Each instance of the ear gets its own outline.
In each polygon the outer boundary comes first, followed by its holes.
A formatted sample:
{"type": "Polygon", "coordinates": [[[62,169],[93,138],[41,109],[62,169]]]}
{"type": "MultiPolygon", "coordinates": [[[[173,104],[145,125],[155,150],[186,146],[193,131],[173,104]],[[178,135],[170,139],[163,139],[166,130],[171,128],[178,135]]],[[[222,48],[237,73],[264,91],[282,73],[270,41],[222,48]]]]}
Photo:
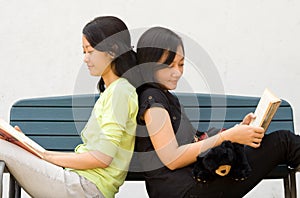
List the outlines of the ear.
{"type": "Polygon", "coordinates": [[[225,176],[230,172],[231,166],[232,165],[222,165],[218,167],[219,168],[215,170],[215,172],[216,174],[221,176],[225,176]]]}
{"type": "Polygon", "coordinates": [[[114,52],[110,51],[107,52],[107,53],[110,57],[111,59],[115,59],[116,56],[114,52]]]}
{"type": "Polygon", "coordinates": [[[108,53],[111,57],[113,59],[117,58],[116,57],[116,52],[118,52],[119,48],[117,44],[113,44],[111,47],[111,49],[112,50],[108,51],[108,53]]]}

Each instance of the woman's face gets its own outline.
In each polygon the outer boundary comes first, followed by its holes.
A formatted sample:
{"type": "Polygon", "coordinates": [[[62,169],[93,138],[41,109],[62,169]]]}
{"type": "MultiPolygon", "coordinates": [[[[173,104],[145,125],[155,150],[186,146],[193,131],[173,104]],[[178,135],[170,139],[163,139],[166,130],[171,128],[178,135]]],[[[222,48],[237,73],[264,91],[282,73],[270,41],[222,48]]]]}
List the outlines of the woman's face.
{"type": "MultiPolygon", "coordinates": [[[[157,70],[155,74],[156,81],[165,87],[166,89],[170,90],[174,90],[177,86],[177,84],[179,80],[183,73],[184,59],[183,50],[181,46],[180,45],[177,49],[176,55],[173,61],[168,67],[161,69],[157,70]]],[[[167,57],[167,53],[165,53],[161,58],[159,61],[159,63],[163,63],[165,61],[167,57]]]]}
{"type": "Polygon", "coordinates": [[[111,70],[111,66],[110,66],[113,59],[113,58],[110,54],[106,52],[102,52],[97,50],[92,47],[84,35],[82,38],[83,51],[85,55],[84,56],[84,61],[87,65],[91,75],[94,76],[105,76],[106,73],[110,70],[111,70]]]}

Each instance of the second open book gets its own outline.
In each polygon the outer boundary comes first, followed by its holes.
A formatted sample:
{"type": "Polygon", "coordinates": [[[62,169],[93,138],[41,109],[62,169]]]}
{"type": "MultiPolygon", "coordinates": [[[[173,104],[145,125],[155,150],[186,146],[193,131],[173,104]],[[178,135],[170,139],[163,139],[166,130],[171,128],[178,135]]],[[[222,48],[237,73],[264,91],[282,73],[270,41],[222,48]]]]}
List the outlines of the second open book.
{"type": "Polygon", "coordinates": [[[263,127],[266,132],[275,114],[281,103],[281,99],[279,98],[275,95],[268,89],[265,89],[260,99],[256,109],[254,113],[256,117],[250,124],[252,126],[258,126],[263,127]]]}

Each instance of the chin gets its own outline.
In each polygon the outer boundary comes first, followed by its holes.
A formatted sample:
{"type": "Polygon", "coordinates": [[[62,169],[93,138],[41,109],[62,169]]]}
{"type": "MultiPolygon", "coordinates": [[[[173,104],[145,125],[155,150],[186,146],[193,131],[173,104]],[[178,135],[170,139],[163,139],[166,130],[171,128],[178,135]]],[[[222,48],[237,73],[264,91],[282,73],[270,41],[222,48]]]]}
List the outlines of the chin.
{"type": "Polygon", "coordinates": [[[173,90],[177,88],[177,83],[175,86],[174,84],[170,86],[171,88],[171,90],[173,90]]]}
{"type": "Polygon", "coordinates": [[[172,90],[176,89],[177,85],[176,83],[176,85],[167,83],[164,84],[160,83],[161,87],[168,90],[172,90]]]}
{"type": "Polygon", "coordinates": [[[90,70],[90,75],[95,77],[100,76],[102,76],[98,74],[91,71],[90,70]]]}
{"type": "Polygon", "coordinates": [[[177,86],[171,86],[166,88],[169,90],[175,90],[177,86]]]}

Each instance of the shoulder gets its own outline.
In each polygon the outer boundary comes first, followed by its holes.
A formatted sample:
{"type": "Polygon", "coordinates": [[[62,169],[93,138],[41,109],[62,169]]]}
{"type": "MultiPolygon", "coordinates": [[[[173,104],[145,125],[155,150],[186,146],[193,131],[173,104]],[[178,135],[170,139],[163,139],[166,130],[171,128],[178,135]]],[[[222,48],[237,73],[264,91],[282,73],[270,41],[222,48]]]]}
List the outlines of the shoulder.
{"type": "Polygon", "coordinates": [[[144,87],[139,87],[137,91],[138,92],[139,112],[139,116],[142,117],[147,109],[154,107],[160,107],[165,109],[168,111],[170,111],[170,103],[169,99],[166,95],[167,91],[163,90],[158,87],[157,87],[150,85],[144,85],[144,87]]]}
{"type": "Polygon", "coordinates": [[[110,97],[117,98],[132,97],[137,99],[137,95],[135,87],[129,83],[126,79],[122,78],[119,79],[104,91],[105,92],[106,92],[107,97],[110,98],[110,97]]]}
{"type": "Polygon", "coordinates": [[[123,78],[119,78],[113,85],[111,88],[111,91],[116,91],[121,93],[125,93],[129,92],[130,93],[135,92],[135,87],[131,84],[129,83],[127,79],[123,78]]]}
{"type": "Polygon", "coordinates": [[[140,102],[144,102],[146,100],[152,100],[158,103],[168,103],[168,98],[166,96],[165,91],[157,87],[149,85],[145,85],[142,87],[138,88],[137,92],[138,94],[139,100],[140,102]]]}
{"type": "Polygon", "coordinates": [[[112,104],[110,103],[118,104],[122,104],[131,103],[137,106],[138,106],[138,97],[135,89],[126,79],[122,78],[120,78],[107,87],[104,92],[101,93],[99,98],[97,102],[103,106],[107,106],[112,104]]]}

